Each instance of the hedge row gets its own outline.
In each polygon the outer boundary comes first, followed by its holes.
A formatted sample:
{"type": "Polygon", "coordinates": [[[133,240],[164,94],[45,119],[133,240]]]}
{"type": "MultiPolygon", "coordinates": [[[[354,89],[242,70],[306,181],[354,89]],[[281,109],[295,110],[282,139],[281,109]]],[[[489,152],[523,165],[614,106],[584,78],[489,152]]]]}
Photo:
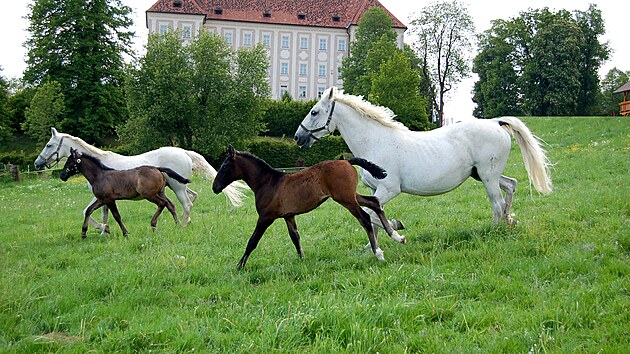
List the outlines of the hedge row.
{"type": "Polygon", "coordinates": [[[322,139],[310,148],[300,149],[293,140],[285,139],[261,137],[252,140],[247,143],[246,150],[261,158],[274,167],[281,168],[286,168],[298,166],[310,166],[324,160],[336,159],[350,155],[349,150],[344,140],[338,136],[329,136],[322,139]]]}
{"type": "Polygon", "coordinates": [[[0,163],[4,164],[8,164],[19,165],[21,170],[27,169],[27,166],[30,165],[32,166],[39,153],[27,153],[23,151],[12,151],[8,152],[0,152],[0,163]]]}

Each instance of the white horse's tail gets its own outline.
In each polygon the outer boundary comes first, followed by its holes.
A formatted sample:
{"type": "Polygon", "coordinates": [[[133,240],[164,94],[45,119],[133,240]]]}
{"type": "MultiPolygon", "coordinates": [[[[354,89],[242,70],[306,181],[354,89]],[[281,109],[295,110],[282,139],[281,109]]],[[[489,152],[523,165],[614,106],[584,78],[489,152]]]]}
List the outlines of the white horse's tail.
{"type": "MultiPolygon", "coordinates": [[[[209,164],[203,156],[196,152],[190,150],[186,150],[187,155],[192,159],[193,165],[193,171],[202,173],[202,174],[213,182],[218,172],[209,164]]],[[[249,190],[249,187],[245,184],[241,182],[235,181],[225,188],[223,192],[234,206],[242,206],[242,199],[246,197],[242,191],[249,190]]]]}
{"type": "Polygon", "coordinates": [[[530,182],[539,193],[548,194],[552,192],[552,183],[549,170],[550,162],[546,156],[545,150],[543,149],[539,138],[533,135],[527,126],[522,121],[515,117],[501,117],[493,119],[496,121],[514,137],[521,150],[525,167],[527,171],[530,182]]]}

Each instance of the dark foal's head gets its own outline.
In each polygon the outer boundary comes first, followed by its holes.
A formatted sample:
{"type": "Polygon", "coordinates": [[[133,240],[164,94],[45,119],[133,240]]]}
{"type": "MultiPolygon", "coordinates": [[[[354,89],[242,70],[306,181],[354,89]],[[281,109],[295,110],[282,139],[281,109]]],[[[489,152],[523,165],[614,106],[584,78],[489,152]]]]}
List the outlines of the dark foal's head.
{"type": "Polygon", "coordinates": [[[222,164],[214,180],[212,188],[215,194],[219,193],[231,183],[242,178],[240,168],[236,162],[236,157],[237,153],[233,146],[229,145],[227,149],[227,153],[228,155],[222,164]]]}
{"type": "Polygon", "coordinates": [[[71,147],[70,151],[70,155],[67,160],[60,174],[60,179],[63,181],[67,181],[69,177],[80,173],[80,167],[82,154],[71,147]]]}

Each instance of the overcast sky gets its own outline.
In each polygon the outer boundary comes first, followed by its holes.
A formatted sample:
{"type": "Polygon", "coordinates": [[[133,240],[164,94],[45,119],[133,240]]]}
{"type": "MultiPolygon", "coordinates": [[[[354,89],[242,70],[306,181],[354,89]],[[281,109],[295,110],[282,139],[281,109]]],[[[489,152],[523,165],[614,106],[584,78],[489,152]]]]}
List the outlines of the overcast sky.
{"type": "MultiPolygon", "coordinates": [[[[630,70],[630,37],[628,27],[630,8],[630,0],[523,0],[519,1],[477,0],[462,0],[467,4],[478,33],[490,28],[490,20],[516,18],[520,12],[546,7],[553,11],[561,9],[586,11],[590,3],[596,3],[602,13],[606,28],[606,34],[599,41],[608,41],[612,50],[611,56],[600,71],[600,77],[614,67],[626,71],[630,70]]],[[[26,67],[25,62],[26,51],[22,45],[26,40],[28,34],[26,30],[28,23],[24,18],[28,10],[27,5],[33,0],[19,0],[15,1],[3,1],[3,10],[0,14],[0,27],[1,39],[0,64],[3,76],[8,78],[21,76],[26,67]]],[[[476,77],[473,77],[461,83],[447,98],[445,109],[446,116],[457,120],[471,117],[474,104],[471,99],[471,90],[476,77]]],[[[134,30],[136,34],[135,44],[137,48],[136,52],[142,53],[148,32],[146,28],[145,12],[156,0],[122,0],[133,9],[134,30]]],[[[417,12],[430,1],[417,0],[380,0],[380,2],[402,22],[408,24],[417,12]]],[[[415,39],[408,35],[405,40],[408,44],[415,39]]]]}

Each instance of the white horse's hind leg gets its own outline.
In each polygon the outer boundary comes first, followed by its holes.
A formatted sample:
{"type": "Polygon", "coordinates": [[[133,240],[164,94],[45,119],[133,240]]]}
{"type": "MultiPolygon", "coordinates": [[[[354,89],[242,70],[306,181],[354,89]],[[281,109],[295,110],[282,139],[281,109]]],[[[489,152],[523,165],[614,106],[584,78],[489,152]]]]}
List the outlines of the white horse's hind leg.
{"type": "Polygon", "coordinates": [[[512,218],[510,211],[513,199],[513,196],[516,190],[517,181],[516,179],[505,176],[502,175],[499,181],[500,188],[505,191],[505,206],[503,214],[508,225],[514,225],[518,222],[512,218]]]}
{"type": "MultiPolygon", "coordinates": [[[[168,185],[173,191],[182,205],[183,210],[182,215],[182,226],[186,226],[190,221],[190,214],[193,204],[193,203],[189,197],[189,190],[185,184],[180,183],[169,177],[167,177],[167,181],[168,185]]],[[[192,193],[197,194],[191,190],[192,193]]]]}
{"type": "Polygon", "coordinates": [[[195,200],[197,199],[198,193],[187,187],[186,188],[186,192],[188,195],[191,202],[192,203],[194,204],[195,200]]]}
{"type": "Polygon", "coordinates": [[[499,184],[499,181],[493,180],[483,180],[484,185],[486,188],[487,193],[490,200],[493,212],[493,224],[497,225],[504,215],[505,205],[506,204],[503,198],[499,184]]]}

